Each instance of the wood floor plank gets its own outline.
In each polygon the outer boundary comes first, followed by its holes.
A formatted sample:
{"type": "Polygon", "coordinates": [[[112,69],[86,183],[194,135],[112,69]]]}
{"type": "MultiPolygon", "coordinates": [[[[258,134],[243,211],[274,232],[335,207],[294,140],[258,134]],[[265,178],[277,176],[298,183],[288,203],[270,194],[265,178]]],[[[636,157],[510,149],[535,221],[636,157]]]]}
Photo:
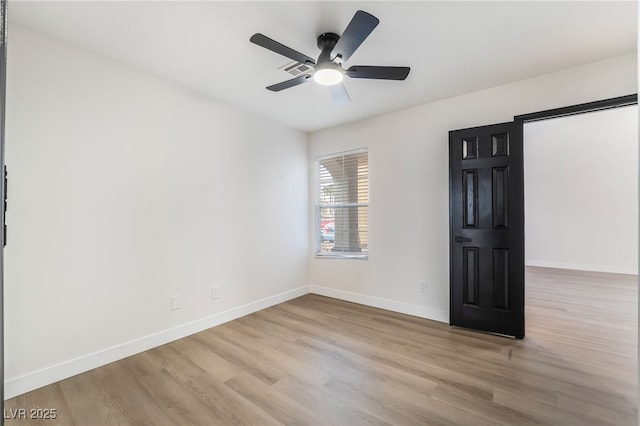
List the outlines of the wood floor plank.
{"type": "MultiPolygon", "coordinates": [[[[222,325],[22,395],[6,402],[6,409],[56,408],[58,419],[45,421],[49,425],[325,425],[421,425],[426,424],[495,425],[637,425],[637,277],[528,267],[526,289],[526,339],[518,340],[452,327],[437,322],[311,294],[266,309],[222,325]]],[[[34,419],[7,419],[7,425],[46,424],[34,419]]]]}
{"type": "MultiPolygon", "coordinates": [[[[182,380],[182,377],[177,377],[166,370],[162,370],[159,372],[140,379],[147,392],[151,394],[153,399],[161,403],[166,416],[164,420],[161,424],[179,424],[202,425],[214,423],[220,424],[221,419],[216,416],[217,413],[204,401],[182,380]]],[[[121,424],[136,424],[130,420],[121,424]]],[[[129,389],[120,389],[121,392],[126,393],[129,389]]]]}
{"type": "Polygon", "coordinates": [[[332,392],[324,386],[320,385],[312,385],[302,382],[293,376],[286,376],[275,384],[274,387],[283,393],[290,396],[303,405],[318,414],[321,424],[338,425],[353,425],[390,426],[391,424],[377,417],[358,406],[344,399],[332,392]]]}
{"type": "Polygon", "coordinates": [[[246,351],[256,351],[264,361],[276,368],[286,372],[309,384],[322,384],[330,379],[330,374],[317,367],[313,364],[289,355],[286,351],[280,351],[276,348],[266,344],[262,338],[250,338],[247,333],[250,329],[237,322],[236,324],[227,324],[223,330],[217,330],[218,334],[227,341],[246,351]]]}
{"type": "MultiPolygon", "coordinates": [[[[128,367],[112,363],[100,369],[102,385],[103,389],[108,389],[109,399],[104,400],[107,406],[110,411],[119,410],[121,414],[127,421],[140,425],[156,425],[166,421],[166,413],[163,406],[148,390],[136,377],[128,367]],[[121,389],[128,389],[129,391],[125,393],[118,391],[121,389]]],[[[72,401],[77,401],[77,397],[73,397],[72,401]]]]}
{"type": "Polygon", "coordinates": [[[186,384],[191,387],[196,397],[204,402],[210,407],[209,424],[258,425],[282,425],[282,423],[223,383],[205,374],[200,377],[193,377],[186,384]]]}
{"type": "Polygon", "coordinates": [[[104,370],[97,369],[76,376],[72,378],[60,382],[60,390],[69,404],[69,412],[61,413],[61,416],[69,417],[73,418],[73,422],[78,425],[89,424],[96,418],[103,419],[105,423],[112,424],[124,424],[128,421],[127,415],[123,413],[123,410],[119,400],[113,398],[116,389],[107,388],[108,383],[105,380],[104,370]]]}
{"type": "Polygon", "coordinates": [[[537,419],[540,423],[547,424],[574,425],[602,425],[606,423],[602,419],[579,412],[565,410],[554,405],[530,398],[526,394],[511,390],[505,390],[497,387],[494,392],[494,398],[493,402],[523,413],[537,419]]]}
{"type": "Polygon", "coordinates": [[[226,382],[229,387],[284,424],[289,425],[303,425],[308,424],[310,420],[320,416],[299,403],[294,399],[275,388],[267,384],[248,373],[243,372],[226,382]]]}
{"type": "Polygon", "coordinates": [[[173,342],[172,345],[182,356],[188,358],[208,375],[216,379],[221,382],[225,382],[241,372],[241,368],[230,362],[211,350],[199,340],[190,336],[190,337],[173,342]]]}
{"type": "Polygon", "coordinates": [[[210,348],[210,350],[218,354],[228,362],[234,365],[243,371],[248,371],[253,375],[268,384],[272,384],[285,375],[286,371],[281,370],[265,361],[257,351],[247,352],[231,343],[221,339],[213,330],[208,330],[192,337],[210,348]]]}
{"type": "Polygon", "coordinates": [[[455,407],[463,407],[468,411],[475,414],[480,417],[504,425],[517,425],[524,426],[541,424],[533,417],[519,411],[497,404],[493,400],[493,394],[491,399],[478,398],[473,392],[453,386],[440,383],[431,396],[432,399],[437,400],[455,407]]]}

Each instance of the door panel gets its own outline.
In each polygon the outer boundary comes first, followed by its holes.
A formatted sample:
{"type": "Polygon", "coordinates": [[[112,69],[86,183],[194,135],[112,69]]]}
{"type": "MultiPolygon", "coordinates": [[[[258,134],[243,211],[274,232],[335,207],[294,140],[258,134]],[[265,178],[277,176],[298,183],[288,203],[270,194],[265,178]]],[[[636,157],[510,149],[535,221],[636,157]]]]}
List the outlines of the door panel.
{"type": "Polygon", "coordinates": [[[477,208],[478,202],[477,198],[478,188],[477,170],[463,170],[463,191],[465,202],[463,228],[478,228],[478,217],[477,208]]]}
{"type": "Polygon", "coordinates": [[[524,216],[522,139],[521,130],[513,122],[454,131],[449,134],[450,185],[450,244],[451,252],[450,279],[451,325],[510,335],[520,338],[524,337],[524,216]]]}

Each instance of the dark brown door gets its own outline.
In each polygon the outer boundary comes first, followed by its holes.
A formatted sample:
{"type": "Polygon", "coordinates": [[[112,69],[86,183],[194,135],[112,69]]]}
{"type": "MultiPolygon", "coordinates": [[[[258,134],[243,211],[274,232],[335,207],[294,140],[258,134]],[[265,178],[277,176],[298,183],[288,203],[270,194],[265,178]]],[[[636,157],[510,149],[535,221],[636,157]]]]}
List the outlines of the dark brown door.
{"type": "Polygon", "coordinates": [[[497,333],[524,338],[524,214],[522,128],[514,123],[499,124],[449,132],[450,188],[450,325],[497,333]]]}

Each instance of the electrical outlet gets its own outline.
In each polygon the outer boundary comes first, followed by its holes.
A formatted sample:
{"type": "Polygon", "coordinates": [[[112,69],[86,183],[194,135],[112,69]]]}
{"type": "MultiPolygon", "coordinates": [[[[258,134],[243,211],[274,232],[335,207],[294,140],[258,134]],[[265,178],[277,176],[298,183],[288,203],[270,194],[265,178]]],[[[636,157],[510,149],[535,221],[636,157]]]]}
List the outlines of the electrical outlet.
{"type": "Polygon", "coordinates": [[[419,282],[419,289],[420,293],[427,294],[428,290],[427,281],[425,280],[423,280],[419,282]]]}
{"type": "Polygon", "coordinates": [[[175,295],[170,297],[170,308],[173,312],[173,310],[178,310],[181,308],[180,301],[180,295],[175,295]]]}
{"type": "Polygon", "coordinates": [[[220,296],[220,286],[215,286],[211,288],[211,299],[218,299],[220,296]]]}

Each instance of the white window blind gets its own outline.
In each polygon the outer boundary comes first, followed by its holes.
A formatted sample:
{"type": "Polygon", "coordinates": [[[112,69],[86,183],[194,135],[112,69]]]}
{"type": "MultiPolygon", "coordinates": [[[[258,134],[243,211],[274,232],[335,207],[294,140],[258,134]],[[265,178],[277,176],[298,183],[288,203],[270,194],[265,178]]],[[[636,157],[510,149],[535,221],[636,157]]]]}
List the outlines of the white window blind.
{"type": "Polygon", "coordinates": [[[318,158],[316,165],[318,184],[318,189],[316,207],[316,231],[317,237],[316,256],[360,258],[368,258],[368,210],[369,194],[368,171],[368,153],[366,149],[362,149],[318,158]]]}

